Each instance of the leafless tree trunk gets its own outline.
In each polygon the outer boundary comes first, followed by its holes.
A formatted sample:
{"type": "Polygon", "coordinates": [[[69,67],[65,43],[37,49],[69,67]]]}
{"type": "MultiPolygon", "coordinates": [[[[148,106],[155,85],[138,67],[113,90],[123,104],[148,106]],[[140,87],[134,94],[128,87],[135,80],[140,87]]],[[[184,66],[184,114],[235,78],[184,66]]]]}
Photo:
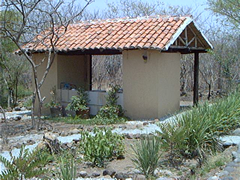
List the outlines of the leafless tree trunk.
{"type": "Polygon", "coordinates": [[[81,10],[73,12],[73,9],[75,1],[70,1],[67,3],[62,0],[49,1],[41,0],[35,0],[28,2],[24,1],[6,0],[3,2],[4,18],[3,24],[1,30],[5,36],[11,39],[19,49],[18,52],[26,57],[32,68],[33,72],[33,81],[35,88],[32,101],[33,102],[32,111],[32,125],[38,129],[40,129],[42,124],[41,120],[42,110],[43,103],[45,99],[42,95],[40,90],[45,80],[54,61],[57,51],[56,46],[59,40],[66,32],[69,24],[77,17],[81,15],[84,10],[93,0],[88,0],[85,5],[81,10]],[[30,52],[22,46],[26,41],[22,42],[27,39],[34,46],[39,43],[45,46],[47,57],[44,58],[40,64],[36,64],[36,63],[32,58],[30,52]],[[9,11],[16,13],[20,16],[20,20],[16,22],[9,21],[9,11]],[[38,77],[38,68],[45,60],[47,63],[44,73],[42,77],[38,77]],[[34,117],[34,111],[36,99],[39,103],[38,112],[37,114],[38,118],[38,123],[35,122],[34,117]]]}

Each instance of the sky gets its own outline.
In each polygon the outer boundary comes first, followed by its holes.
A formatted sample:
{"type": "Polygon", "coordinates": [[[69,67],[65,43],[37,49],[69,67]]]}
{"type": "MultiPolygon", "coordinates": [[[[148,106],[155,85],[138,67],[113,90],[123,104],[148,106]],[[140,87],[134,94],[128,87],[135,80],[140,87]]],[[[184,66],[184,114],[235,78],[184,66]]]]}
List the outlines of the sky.
{"type": "MultiPolygon", "coordinates": [[[[142,2],[146,2],[153,3],[157,1],[163,2],[166,6],[170,5],[174,6],[173,5],[192,7],[192,9],[196,12],[192,15],[201,14],[201,21],[197,22],[197,26],[198,24],[201,29],[208,29],[213,23],[216,24],[216,17],[214,16],[212,16],[212,12],[209,10],[207,10],[207,1],[209,0],[141,0],[142,2]],[[204,22],[204,25],[198,23],[201,23],[204,22]]],[[[100,12],[107,8],[107,3],[111,3],[118,2],[121,0],[94,0],[87,8],[86,10],[89,12],[99,10],[100,12]]]]}
{"type": "MultiPolygon", "coordinates": [[[[159,0],[162,2],[167,5],[173,5],[190,6],[197,7],[199,11],[207,13],[205,9],[207,7],[206,2],[207,4],[207,0],[159,0]]],[[[86,8],[91,11],[92,10],[103,10],[107,7],[107,3],[111,3],[117,1],[115,0],[94,0],[94,2],[88,6],[90,7],[86,8]]],[[[153,2],[157,0],[155,0],[141,0],[144,2],[153,2]]]]}

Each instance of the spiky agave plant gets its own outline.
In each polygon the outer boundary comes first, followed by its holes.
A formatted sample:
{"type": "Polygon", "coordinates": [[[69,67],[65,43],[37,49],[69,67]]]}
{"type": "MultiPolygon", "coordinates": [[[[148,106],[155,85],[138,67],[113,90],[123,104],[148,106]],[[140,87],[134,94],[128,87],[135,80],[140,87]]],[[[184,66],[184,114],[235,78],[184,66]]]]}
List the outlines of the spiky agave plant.
{"type": "MultiPolygon", "coordinates": [[[[76,167],[73,157],[72,157],[69,162],[69,159],[65,159],[61,157],[60,156],[60,160],[57,160],[58,164],[58,171],[56,175],[57,175],[57,179],[60,180],[75,180],[76,178],[76,167]]],[[[56,160],[56,157],[55,158],[56,160]]]]}
{"type": "Polygon", "coordinates": [[[17,157],[13,156],[12,152],[10,150],[10,155],[11,159],[9,160],[2,156],[0,156],[0,160],[4,165],[6,169],[0,174],[0,179],[14,180],[19,179],[21,180],[38,176],[44,174],[48,172],[48,170],[42,168],[47,164],[48,160],[48,156],[47,158],[46,154],[43,156],[39,150],[35,150],[31,151],[23,146],[22,146],[19,154],[17,157]]]}
{"type": "Polygon", "coordinates": [[[154,175],[154,172],[158,165],[161,154],[160,151],[160,144],[158,138],[154,136],[152,137],[148,135],[149,136],[143,137],[141,138],[140,142],[137,143],[136,146],[131,146],[134,153],[134,157],[131,159],[135,165],[137,169],[138,169],[147,177],[145,178],[149,178],[154,175]]]}

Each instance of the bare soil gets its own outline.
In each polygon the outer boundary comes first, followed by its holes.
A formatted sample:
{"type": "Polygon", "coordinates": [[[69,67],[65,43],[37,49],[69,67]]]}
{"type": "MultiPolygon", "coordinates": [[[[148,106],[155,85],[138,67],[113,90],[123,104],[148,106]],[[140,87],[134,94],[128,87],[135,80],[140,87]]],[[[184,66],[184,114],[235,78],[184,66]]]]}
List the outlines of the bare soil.
{"type": "MultiPolygon", "coordinates": [[[[126,172],[132,171],[136,168],[131,160],[134,157],[132,148],[131,147],[132,143],[134,146],[138,139],[130,139],[124,138],[125,149],[125,153],[124,155],[125,159],[119,160],[114,159],[113,161],[107,162],[105,167],[103,168],[92,167],[84,162],[78,164],[77,168],[77,172],[85,171],[89,174],[95,172],[99,172],[101,175],[104,169],[113,169],[117,172],[128,173],[126,172]]],[[[30,129],[31,120],[22,120],[18,121],[11,121],[7,123],[7,127],[9,131],[8,138],[10,139],[16,136],[30,136],[34,134],[43,134],[49,130],[48,128],[38,131],[30,129]]],[[[179,166],[178,168],[174,168],[169,165],[165,165],[161,164],[159,168],[171,172],[171,177],[174,177],[176,179],[190,179],[192,171],[192,165],[197,166],[197,160],[191,160],[191,163],[184,164],[179,166]]],[[[85,130],[94,128],[90,125],[71,124],[67,124],[63,122],[51,122],[46,120],[46,122],[50,123],[53,128],[53,133],[68,132],[74,129],[79,128],[80,125],[85,130]]],[[[224,165],[211,170],[203,176],[195,175],[196,179],[207,179],[222,170],[226,166],[224,165]]],[[[239,176],[238,172],[240,172],[240,167],[236,167],[236,170],[231,176],[239,180],[239,176]]],[[[231,157],[232,148],[229,150],[225,151],[219,156],[226,156],[231,157]]],[[[2,150],[10,150],[12,145],[8,144],[3,146],[2,145],[2,150]]],[[[166,153],[162,153],[161,162],[166,161],[166,153]]],[[[6,129],[6,124],[2,122],[0,124],[0,129],[6,129]]],[[[122,126],[118,124],[116,125],[110,125],[116,127],[122,126]]],[[[163,176],[170,176],[165,173],[165,175],[163,171],[163,176]]],[[[4,132],[2,130],[0,133],[4,132]]]]}

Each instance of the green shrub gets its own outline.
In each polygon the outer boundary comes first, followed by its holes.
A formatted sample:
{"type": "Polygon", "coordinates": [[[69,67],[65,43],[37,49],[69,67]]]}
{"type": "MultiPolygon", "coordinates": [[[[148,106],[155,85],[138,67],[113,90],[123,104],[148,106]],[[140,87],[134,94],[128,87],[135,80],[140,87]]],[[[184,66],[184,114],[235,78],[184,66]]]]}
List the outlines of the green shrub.
{"type": "Polygon", "coordinates": [[[109,92],[108,91],[108,96],[106,98],[106,104],[110,106],[115,106],[117,104],[117,100],[119,97],[118,98],[117,94],[120,89],[120,86],[118,85],[114,85],[116,86],[111,86],[109,92]]]}
{"type": "Polygon", "coordinates": [[[69,103],[66,109],[67,110],[76,111],[80,110],[78,109],[84,110],[88,109],[87,105],[88,101],[88,93],[84,90],[86,89],[80,88],[79,87],[77,94],[77,96],[72,96],[71,101],[71,103],[69,103]]]}
{"type": "Polygon", "coordinates": [[[38,150],[34,150],[31,152],[27,149],[26,149],[22,146],[18,157],[13,156],[11,152],[10,153],[11,159],[10,161],[5,158],[6,157],[0,156],[0,162],[2,162],[6,168],[0,175],[0,179],[18,179],[22,180],[23,179],[35,177],[44,174],[48,172],[47,170],[42,168],[48,163],[48,157],[41,154],[42,153],[38,150]]]}
{"type": "Polygon", "coordinates": [[[124,145],[122,141],[123,137],[122,136],[115,133],[112,133],[111,129],[105,129],[107,128],[100,129],[95,127],[93,131],[94,135],[92,135],[87,131],[82,131],[81,134],[80,148],[84,156],[85,160],[92,162],[94,166],[98,166],[100,167],[104,166],[104,162],[118,156],[123,154],[124,152],[124,145]]]}
{"type": "Polygon", "coordinates": [[[18,98],[22,98],[27,97],[32,95],[32,91],[26,88],[22,85],[19,85],[18,88],[18,98]]]}
{"type": "Polygon", "coordinates": [[[120,123],[125,122],[125,118],[121,118],[124,116],[124,111],[121,105],[117,105],[117,98],[118,100],[117,92],[119,91],[120,87],[121,86],[115,85],[117,86],[112,86],[110,91],[109,91],[107,96],[106,99],[106,105],[100,108],[100,109],[97,115],[95,116],[94,121],[98,124],[109,124],[120,123]]]}
{"type": "Polygon", "coordinates": [[[172,122],[159,124],[162,131],[157,133],[162,137],[162,142],[164,150],[170,150],[172,156],[177,155],[186,157],[191,158],[197,157],[202,161],[206,154],[207,153],[217,150],[218,138],[219,135],[229,133],[231,129],[237,128],[240,124],[240,92],[236,92],[231,94],[226,98],[219,100],[215,103],[212,104],[206,103],[197,107],[192,108],[191,110],[184,113],[178,116],[176,116],[176,120],[172,122]]]}
{"type": "Polygon", "coordinates": [[[148,136],[143,138],[140,141],[140,143],[138,143],[134,146],[132,146],[132,148],[134,152],[134,157],[132,160],[136,167],[138,169],[148,178],[154,175],[154,172],[158,165],[160,157],[160,143],[158,139],[155,136],[153,137],[148,136]]]}

